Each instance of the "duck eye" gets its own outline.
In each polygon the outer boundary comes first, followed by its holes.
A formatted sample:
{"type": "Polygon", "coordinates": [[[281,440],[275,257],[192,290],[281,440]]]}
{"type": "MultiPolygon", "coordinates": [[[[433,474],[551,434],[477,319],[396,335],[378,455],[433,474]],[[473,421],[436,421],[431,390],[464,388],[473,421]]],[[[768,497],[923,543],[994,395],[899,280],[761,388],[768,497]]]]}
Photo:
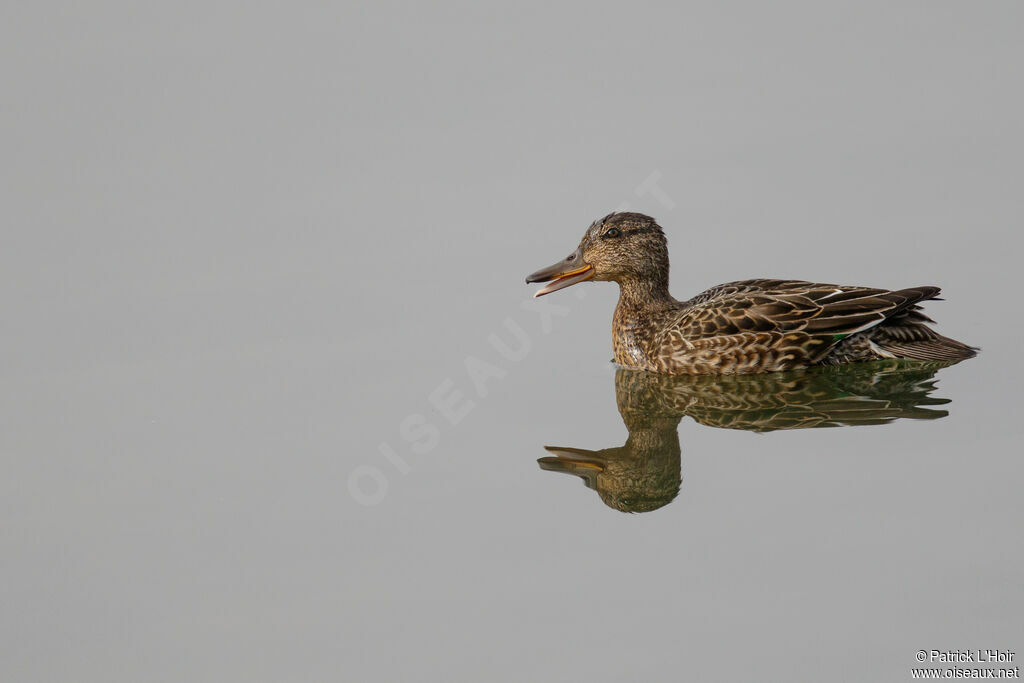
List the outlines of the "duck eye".
{"type": "Polygon", "coordinates": [[[610,238],[615,238],[620,236],[622,234],[618,228],[612,228],[605,232],[603,237],[610,238]]]}

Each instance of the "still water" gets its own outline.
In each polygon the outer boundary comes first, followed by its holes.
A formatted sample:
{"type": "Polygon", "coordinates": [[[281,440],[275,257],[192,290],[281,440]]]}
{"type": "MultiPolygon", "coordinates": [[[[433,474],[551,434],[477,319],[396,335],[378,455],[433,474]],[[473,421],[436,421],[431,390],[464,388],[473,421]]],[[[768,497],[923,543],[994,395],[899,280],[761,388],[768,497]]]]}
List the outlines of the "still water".
{"type": "MultiPolygon", "coordinates": [[[[986,355],[948,368],[886,363],[774,375],[722,378],[670,378],[617,368],[578,346],[589,322],[565,317],[544,336],[541,317],[520,319],[534,346],[519,362],[504,360],[488,342],[488,328],[465,344],[465,354],[505,373],[484,376],[475,362],[431,364],[418,376],[353,365],[317,339],[282,340],[242,347],[195,344],[188,360],[174,350],[43,379],[62,393],[27,388],[10,412],[20,426],[7,433],[20,452],[5,477],[7,605],[20,616],[5,666],[28,671],[122,671],[124,679],[167,680],[154,667],[197,680],[315,680],[336,671],[343,680],[651,680],[664,678],[806,680],[901,680],[920,648],[1015,647],[1021,636],[1020,428],[1008,406],[985,397],[1001,381],[986,355]],[[449,407],[472,407],[452,425],[449,407]],[[369,467],[381,478],[354,476],[369,467]]],[[[499,320],[493,329],[512,349],[514,337],[499,320]]],[[[590,299],[575,303],[574,317],[603,303],[590,299]]]]}

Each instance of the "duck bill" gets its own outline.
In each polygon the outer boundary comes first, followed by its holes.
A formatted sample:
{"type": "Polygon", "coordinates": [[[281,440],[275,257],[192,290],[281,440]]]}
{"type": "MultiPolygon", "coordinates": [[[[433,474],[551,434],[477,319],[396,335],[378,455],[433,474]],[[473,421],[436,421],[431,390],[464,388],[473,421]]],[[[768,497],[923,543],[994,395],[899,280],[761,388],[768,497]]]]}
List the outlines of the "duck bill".
{"type": "Polygon", "coordinates": [[[593,451],[564,447],[544,446],[545,450],[554,453],[556,457],[547,456],[538,460],[541,470],[560,472],[577,476],[583,479],[587,486],[596,490],[597,476],[604,468],[604,461],[593,451]]]}
{"type": "Polygon", "coordinates": [[[592,278],[595,273],[594,267],[583,262],[581,250],[577,249],[571,256],[549,267],[537,271],[526,278],[526,283],[550,282],[534,294],[536,298],[592,278]]]}

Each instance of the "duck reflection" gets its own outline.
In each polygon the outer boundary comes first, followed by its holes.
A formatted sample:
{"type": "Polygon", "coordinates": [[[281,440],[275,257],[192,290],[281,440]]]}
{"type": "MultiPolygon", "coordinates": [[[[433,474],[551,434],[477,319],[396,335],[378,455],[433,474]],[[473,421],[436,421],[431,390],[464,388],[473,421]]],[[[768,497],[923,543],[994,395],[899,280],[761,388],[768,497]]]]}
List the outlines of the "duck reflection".
{"type": "Polygon", "coordinates": [[[668,376],[621,368],[616,371],[615,385],[618,408],[630,436],[622,446],[597,450],[544,446],[552,455],[538,460],[541,469],[578,475],[611,508],[626,512],[645,512],[660,508],[675,499],[681,484],[680,448],[677,427],[685,415],[706,426],[764,432],[777,430],[886,424],[898,419],[935,419],[947,416],[947,411],[932,407],[949,403],[948,399],[932,397],[936,371],[949,364],[896,361],[885,361],[771,374],[722,376],[668,376]]]}

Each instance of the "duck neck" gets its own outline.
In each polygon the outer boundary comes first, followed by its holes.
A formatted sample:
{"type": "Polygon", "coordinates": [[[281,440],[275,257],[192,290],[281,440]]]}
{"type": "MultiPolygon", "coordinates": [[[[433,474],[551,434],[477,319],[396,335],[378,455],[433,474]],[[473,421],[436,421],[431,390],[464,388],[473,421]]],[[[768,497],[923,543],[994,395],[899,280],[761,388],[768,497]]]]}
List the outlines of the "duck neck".
{"type": "Polygon", "coordinates": [[[613,344],[615,361],[621,365],[651,369],[651,355],[652,333],[657,329],[656,322],[662,316],[658,315],[678,304],[668,293],[667,276],[660,280],[619,280],[620,296],[613,318],[613,344]]]}
{"type": "Polygon", "coordinates": [[[677,303],[669,293],[668,288],[668,280],[667,275],[657,277],[638,279],[625,279],[619,281],[620,289],[620,295],[617,308],[623,313],[634,313],[641,314],[650,310],[658,310],[677,303]]]}

